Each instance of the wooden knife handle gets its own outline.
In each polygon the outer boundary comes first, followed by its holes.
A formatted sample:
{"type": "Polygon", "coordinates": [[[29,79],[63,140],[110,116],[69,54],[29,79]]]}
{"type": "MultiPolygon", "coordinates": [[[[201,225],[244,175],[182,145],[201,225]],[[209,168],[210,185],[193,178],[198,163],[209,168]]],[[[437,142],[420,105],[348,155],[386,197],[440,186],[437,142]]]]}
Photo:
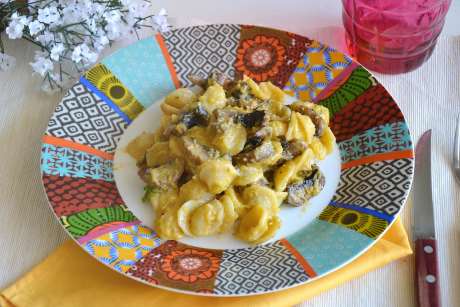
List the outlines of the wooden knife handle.
{"type": "Polygon", "coordinates": [[[437,253],[436,239],[416,239],[415,244],[416,270],[417,298],[418,300],[418,306],[423,307],[441,307],[440,298],[440,292],[437,253]]]}

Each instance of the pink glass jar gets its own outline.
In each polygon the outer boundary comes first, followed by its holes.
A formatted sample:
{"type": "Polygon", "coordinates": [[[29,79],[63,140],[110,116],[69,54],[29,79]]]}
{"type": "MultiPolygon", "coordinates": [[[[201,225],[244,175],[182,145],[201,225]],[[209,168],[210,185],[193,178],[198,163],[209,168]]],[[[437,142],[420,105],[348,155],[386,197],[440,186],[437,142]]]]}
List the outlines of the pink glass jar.
{"type": "Polygon", "coordinates": [[[367,68],[381,73],[394,74],[408,72],[417,68],[431,56],[444,23],[445,17],[450,4],[451,0],[342,0],[343,8],[343,23],[345,28],[347,47],[351,55],[367,68]]]}

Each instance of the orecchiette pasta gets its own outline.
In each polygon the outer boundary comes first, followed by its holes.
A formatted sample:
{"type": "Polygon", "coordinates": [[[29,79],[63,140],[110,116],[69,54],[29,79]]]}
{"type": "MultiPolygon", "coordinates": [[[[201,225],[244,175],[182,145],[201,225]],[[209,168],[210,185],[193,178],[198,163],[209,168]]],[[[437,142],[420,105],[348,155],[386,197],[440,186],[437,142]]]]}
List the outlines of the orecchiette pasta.
{"type": "Polygon", "coordinates": [[[167,115],[176,114],[180,113],[181,109],[197,100],[196,96],[190,89],[184,88],[179,88],[168,95],[165,99],[161,106],[162,111],[167,115]]]}
{"type": "Polygon", "coordinates": [[[244,165],[239,168],[239,173],[237,177],[235,179],[233,183],[236,186],[244,186],[248,185],[252,183],[255,183],[264,177],[263,170],[263,168],[258,166],[248,165],[244,165]]]}
{"type": "Polygon", "coordinates": [[[168,206],[161,214],[157,216],[155,225],[155,229],[158,235],[163,238],[167,238],[175,240],[179,239],[183,236],[183,232],[178,223],[178,210],[180,207],[180,203],[173,203],[168,206]]]}
{"type": "Polygon", "coordinates": [[[298,172],[302,170],[311,168],[311,164],[314,158],[314,155],[311,149],[306,149],[302,154],[291,160],[285,163],[275,171],[274,176],[274,187],[276,191],[284,191],[286,188],[290,180],[294,178],[298,172]]]}
{"type": "Polygon", "coordinates": [[[127,152],[137,161],[141,161],[144,159],[146,151],[154,144],[154,135],[149,133],[144,132],[128,144],[127,148],[127,152]]]}
{"type": "Polygon", "coordinates": [[[245,144],[247,139],[247,133],[245,128],[240,124],[231,124],[229,128],[222,133],[217,135],[214,139],[213,144],[217,150],[224,154],[235,155],[243,150],[245,144]]]}
{"type": "Polygon", "coordinates": [[[199,99],[200,101],[208,112],[211,112],[216,109],[223,108],[226,104],[226,97],[225,92],[222,86],[217,84],[216,84],[209,87],[208,88],[205,92],[199,99]]]}
{"type": "Polygon", "coordinates": [[[288,128],[286,134],[286,139],[289,141],[296,139],[301,140],[307,143],[311,142],[315,133],[315,126],[310,118],[310,117],[301,114],[297,112],[292,112],[288,128]]]}
{"type": "Polygon", "coordinates": [[[193,211],[190,222],[190,229],[193,234],[197,236],[206,236],[216,234],[220,232],[224,219],[224,209],[222,203],[216,199],[204,204],[193,211]]]}
{"type": "Polygon", "coordinates": [[[191,200],[209,201],[213,198],[213,194],[209,192],[206,185],[200,180],[196,178],[193,178],[181,186],[179,191],[180,201],[184,202],[191,200]]]}
{"type": "Polygon", "coordinates": [[[330,154],[334,148],[335,138],[329,126],[329,112],[327,108],[312,103],[299,101],[289,105],[284,105],[285,93],[270,82],[257,83],[246,77],[241,80],[228,80],[214,73],[210,79],[192,81],[202,86],[201,96],[186,88],[176,90],[167,96],[161,106],[163,113],[159,128],[154,134],[144,133],[129,143],[126,151],[138,162],[139,174],[146,184],[143,200],[151,202],[156,217],[154,227],[159,236],[164,239],[178,239],[184,236],[207,236],[231,231],[240,239],[253,244],[259,244],[272,238],[281,226],[279,215],[282,203],[297,206],[306,204],[310,198],[318,194],[324,186],[324,177],[315,163],[330,154]]]}
{"type": "Polygon", "coordinates": [[[315,156],[318,160],[322,160],[326,157],[327,153],[327,149],[326,148],[323,144],[319,138],[315,137],[312,140],[312,141],[309,146],[312,150],[315,156]]]}
{"type": "Polygon", "coordinates": [[[263,236],[267,232],[268,228],[269,222],[271,218],[269,209],[261,205],[257,205],[250,208],[247,214],[242,217],[237,230],[237,236],[245,241],[252,242],[257,240],[263,236]]]}
{"type": "Polygon", "coordinates": [[[226,190],[231,184],[237,175],[237,171],[232,164],[231,161],[225,160],[208,160],[201,165],[199,169],[199,177],[201,181],[205,183],[209,191],[214,194],[218,194],[226,190]]]}

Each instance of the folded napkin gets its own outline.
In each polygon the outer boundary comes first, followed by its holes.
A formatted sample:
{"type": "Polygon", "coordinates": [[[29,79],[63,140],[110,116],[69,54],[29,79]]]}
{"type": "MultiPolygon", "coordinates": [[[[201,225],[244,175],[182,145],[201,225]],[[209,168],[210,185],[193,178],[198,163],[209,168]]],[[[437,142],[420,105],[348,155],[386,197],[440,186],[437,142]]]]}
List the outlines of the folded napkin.
{"type": "Polygon", "coordinates": [[[89,255],[72,241],[68,241],[54,252],[45,260],[11,286],[3,290],[0,295],[0,303],[1,307],[54,306],[66,307],[93,306],[101,307],[108,306],[169,306],[198,306],[202,307],[211,306],[291,306],[308,298],[402,257],[412,254],[407,235],[401,222],[398,218],[384,236],[369,250],[351,263],[337,271],[315,281],[304,285],[281,291],[267,294],[244,297],[209,297],[188,295],[168,291],[142,284],[124,276],[103,265],[89,255]]]}

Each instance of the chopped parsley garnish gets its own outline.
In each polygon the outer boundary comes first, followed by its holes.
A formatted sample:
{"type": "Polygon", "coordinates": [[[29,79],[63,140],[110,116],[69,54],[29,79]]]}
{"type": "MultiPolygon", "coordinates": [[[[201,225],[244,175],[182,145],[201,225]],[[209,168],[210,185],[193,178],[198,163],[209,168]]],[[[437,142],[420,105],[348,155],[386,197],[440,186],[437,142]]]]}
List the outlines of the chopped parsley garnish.
{"type": "Polygon", "coordinates": [[[158,189],[154,187],[149,186],[145,186],[144,189],[144,194],[142,198],[142,201],[145,202],[149,202],[150,198],[153,193],[157,193],[158,191],[158,189]]]}

